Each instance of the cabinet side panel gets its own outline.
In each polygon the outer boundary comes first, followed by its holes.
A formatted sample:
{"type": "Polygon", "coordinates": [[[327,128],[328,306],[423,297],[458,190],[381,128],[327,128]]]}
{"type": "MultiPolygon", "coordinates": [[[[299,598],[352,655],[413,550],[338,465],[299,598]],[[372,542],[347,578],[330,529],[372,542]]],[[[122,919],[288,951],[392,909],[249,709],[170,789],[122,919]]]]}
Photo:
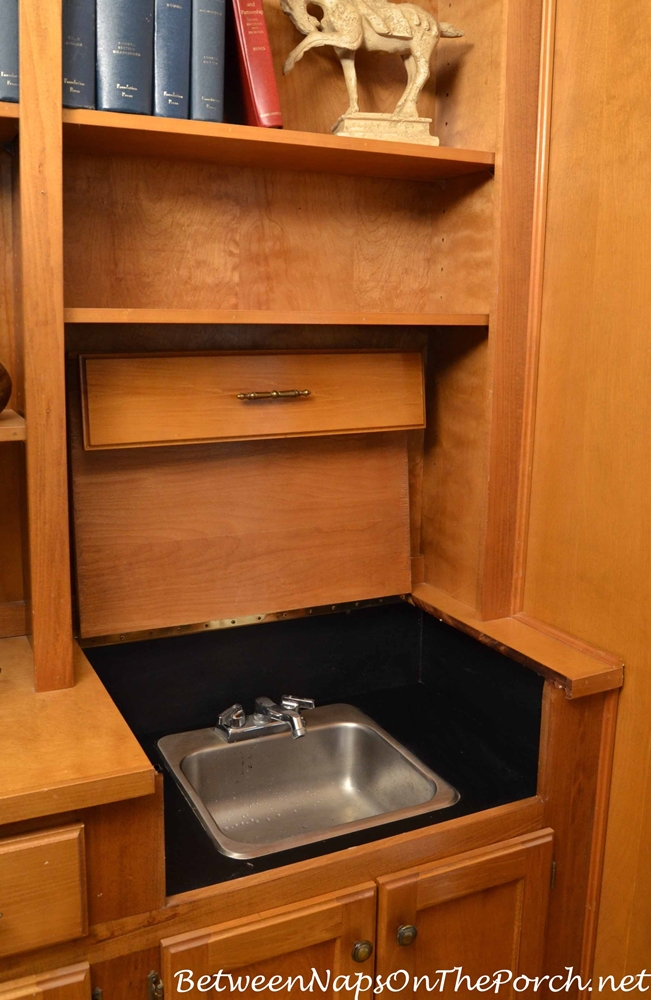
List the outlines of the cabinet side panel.
{"type": "Polygon", "coordinates": [[[422,520],[422,552],[425,558],[425,581],[475,608],[484,524],[488,438],[487,427],[489,395],[489,362],[485,329],[460,328],[430,341],[426,389],[427,423],[424,444],[422,520]]]}

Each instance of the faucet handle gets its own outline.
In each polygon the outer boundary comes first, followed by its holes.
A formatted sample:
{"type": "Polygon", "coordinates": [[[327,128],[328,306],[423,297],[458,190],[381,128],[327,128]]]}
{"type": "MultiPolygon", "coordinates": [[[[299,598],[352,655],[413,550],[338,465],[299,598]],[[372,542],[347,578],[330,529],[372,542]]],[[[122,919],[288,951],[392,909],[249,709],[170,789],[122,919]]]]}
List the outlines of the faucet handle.
{"type": "Polygon", "coordinates": [[[219,715],[218,725],[227,728],[233,728],[237,729],[241,728],[245,725],[246,717],[245,713],[241,704],[235,703],[219,715]]]}
{"type": "Polygon", "coordinates": [[[310,710],[315,708],[315,703],[313,699],[284,695],[281,700],[281,704],[283,708],[297,711],[306,710],[310,710]]]}

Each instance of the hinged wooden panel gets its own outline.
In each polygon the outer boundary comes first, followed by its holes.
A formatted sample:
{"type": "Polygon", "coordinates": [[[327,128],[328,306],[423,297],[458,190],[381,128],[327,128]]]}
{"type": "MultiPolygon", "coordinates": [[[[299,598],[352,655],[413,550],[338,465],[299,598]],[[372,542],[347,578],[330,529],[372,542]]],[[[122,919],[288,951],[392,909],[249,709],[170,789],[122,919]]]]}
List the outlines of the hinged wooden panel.
{"type": "Polygon", "coordinates": [[[87,932],[84,845],[84,829],[81,823],[35,834],[3,839],[0,845],[0,955],[8,955],[79,937],[87,932]]]}
{"type": "Polygon", "coordinates": [[[410,589],[410,551],[406,433],[392,433],[260,442],[247,442],[87,452],[82,449],[79,403],[73,398],[71,418],[76,561],[81,634],[85,637],[109,635],[400,594],[410,589]]]}
{"type": "MultiPolygon", "coordinates": [[[[545,830],[428,865],[418,867],[378,879],[378,947],[377,972],[384,976],[398,969],[404,969],[411,975],[429,977],[430,986],[439,980],[437,991],[450,996],[470,996],[466,982],[457,983],[457,975],[467,975],[474,986],[480,976],[492,976],[499,969],[511,970],[514,979],[521,974],[534,976],[541,971],[551,866],[552,831],[545,830]],[[398,944],[398,927],[410,925],[417,929],[416,941],[408,946],[398,944]],[[457,970],[442,982],[437,970],[457,970]]],[[[500,995],[512,996],[512,985],[504,983],[500,995]]],[[[424,981],[418,991],[427,994],[424,981]]]]}
{"type": "Polygon", "coordinates": [[[424,425],[422,357],[420,353],[377,352],[347,353],[267,353],[85,357],[80,358],[84,415],[84,445],[87,449],[131,447],[189,442],[269,438],[418,428],[424,425]],[[238,398],[240,394],[289,390],[308,391],[308,396],[249,400],[238,398]]]}
{"type": "MultiPolygon", "coordinates": [[[[322,984],[330,977],[329,988],[313,987],[324,997],[334,997],[332,986],[336,975],[373,974],[373,961],[355,962],[351,956],[356,941],[375,941],[375,883],[366,883],[342,892],[337,892],[262,913],[257,919],[248,917],[174,937],[161,941],[162,976],[167,996],[176,996],[179,982],[184,987],[179,992],[190,989],[188,979],[176,977],[183,970],[191,970],[194,984],[203,976],[213,977],[221,971],[241,981],[237,994],[250,999],[258,995],[249,985],[255,976],[262,976],[267,983],[272,976],[280,977],[273,992],[280,996],[290,996],[289,991],[282,988],[288,977],[302,976],[305,984],[311,983],[315,969],[322,984]]],[[[360,990],[359,998],[367,997],[370,991],[360,990]]],[[[225,977],[220,985],[229,985],[225,977]]]]}

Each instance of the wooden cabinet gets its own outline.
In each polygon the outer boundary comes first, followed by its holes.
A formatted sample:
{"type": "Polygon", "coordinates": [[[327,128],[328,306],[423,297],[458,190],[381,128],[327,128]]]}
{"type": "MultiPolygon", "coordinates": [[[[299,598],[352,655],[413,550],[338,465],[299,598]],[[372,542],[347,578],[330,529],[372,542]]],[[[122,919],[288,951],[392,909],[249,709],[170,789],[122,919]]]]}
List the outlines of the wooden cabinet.
{"type": "MultiPolygon", "coordinates": [[[[431,985],[442,976],[436,970],[450,970],[436,990],[450,996],[470,996],[467,980],[457,982],[457,975],[467,975],[473,987],[481,975],[492,977],[499,970],[509,970],[515,979],[519,974],[535,975],[541,972],[552,859],[552,831],[547,830],[378,879],[378,940],[377,971],[383,978],[400,968],[415,977],[427,976],[431,985]]],[[[419,991],[426,995],[426,985],[424,981],[419,991]]]]}
{"type": "MultiPolygon", "coordinates": [[[[280,987],[289,977],[302,976],[306,985],[311,981],[315,970],[321,982],[330,984],[322,996],[333,996],[332,984],[336,976],[372,972],[373,960],[370,954],[364,961],[359,961],[361,943],[373,942],[375,937],[376,887],[375,883],[366,883],[342,892],[332,893],[301,903],[269,911],[256,918],[241,919],[166,939],[161,942],[162,979],[169,996],[177,996],[176,986],[180,984],[179,994],[189,990],[190,974],[196,986],[201,977],[214,977],[221,971],[224,975],[220,985],[231,989],[227,974],[232,976],[238,995],[254,998],[257,994],[251,985],[255,977],[263,977],[265,984],[277,975],[276,987],[280,987]],[[353,956],[357,944],[357,961],[353,956]]],[[[279,995],[288,995],[289,991],[278,989],[279,995]]],[[[316,990],[321,996],[321,987],[315,985],[316,990]]]]}
{"type": "Polygon", "coordinates": [[[84,828],[80,823],[66,827],[0,840],[0,956],[13,954],[85,935],[87,929],[84,845],[84,828]]]}
{"type": "MultiPolygon", "coordinates": [[[[499,970],[508,970],[513,982],[519,974],[534,976],[541,973],[551,869],[553,831],[543,830],[386,876],[353,887],[161,940],[159,971],[167,998],[190,992],[222,990],[253,999],[261,990],[286,996],[312,984],[311,992],[333,998],[338,976],[349,977],[348,990],[359,984],[359,996],[370,996],[373,985],[396,973],[391,989],[413,993],[414,977],[428,977],[431,988],[443,970],[449,970],[446,980],[435,991],[457,996],[470,995],[467,987],[457,984],[457,974],[468,976],[473,987],[481,975],[492,979],[499,970]]],[[[124,1000],[139,997],[154,955],[150,949],[95,968],[94,979],[102,989],[109,982],[124,1000]]],[[[501,993],[510,996],[513,991],[503,972],[501,993]]],[[[416,992],[427,992],[424,979],[416,992]]],[[[339,992],[346,989],[339,980],[339,992]]]]}
{"type": "Polygon", "coordinates": [[[43,974],[7,982],[0,986],[0,1000],[49,1000],[91,1000],[91,992],[89,970],[88,964],[85,963],[43,974]]]}

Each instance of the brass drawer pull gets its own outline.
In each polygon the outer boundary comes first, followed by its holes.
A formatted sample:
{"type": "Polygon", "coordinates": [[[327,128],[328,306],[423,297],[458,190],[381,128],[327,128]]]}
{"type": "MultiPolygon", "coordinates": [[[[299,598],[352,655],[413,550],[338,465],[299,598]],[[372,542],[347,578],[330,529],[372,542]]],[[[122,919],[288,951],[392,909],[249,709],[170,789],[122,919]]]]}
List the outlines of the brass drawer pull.
{"type": "Polygon", "coordinates": [[[305,397],[311,395],[311,390],[294,390],[279,390],[258,392],[242,393],[237,394],[237,398],[243,400],[274,399],[290,398],[305,397]]]}
{"type": "Polygon", "coordinates": [[[414,942],[417,936],[417,930],[415,926],[411,925],[402,925],[398,928],[397,935],[397,941],[400,946],[409,946],[414,942]]]}

